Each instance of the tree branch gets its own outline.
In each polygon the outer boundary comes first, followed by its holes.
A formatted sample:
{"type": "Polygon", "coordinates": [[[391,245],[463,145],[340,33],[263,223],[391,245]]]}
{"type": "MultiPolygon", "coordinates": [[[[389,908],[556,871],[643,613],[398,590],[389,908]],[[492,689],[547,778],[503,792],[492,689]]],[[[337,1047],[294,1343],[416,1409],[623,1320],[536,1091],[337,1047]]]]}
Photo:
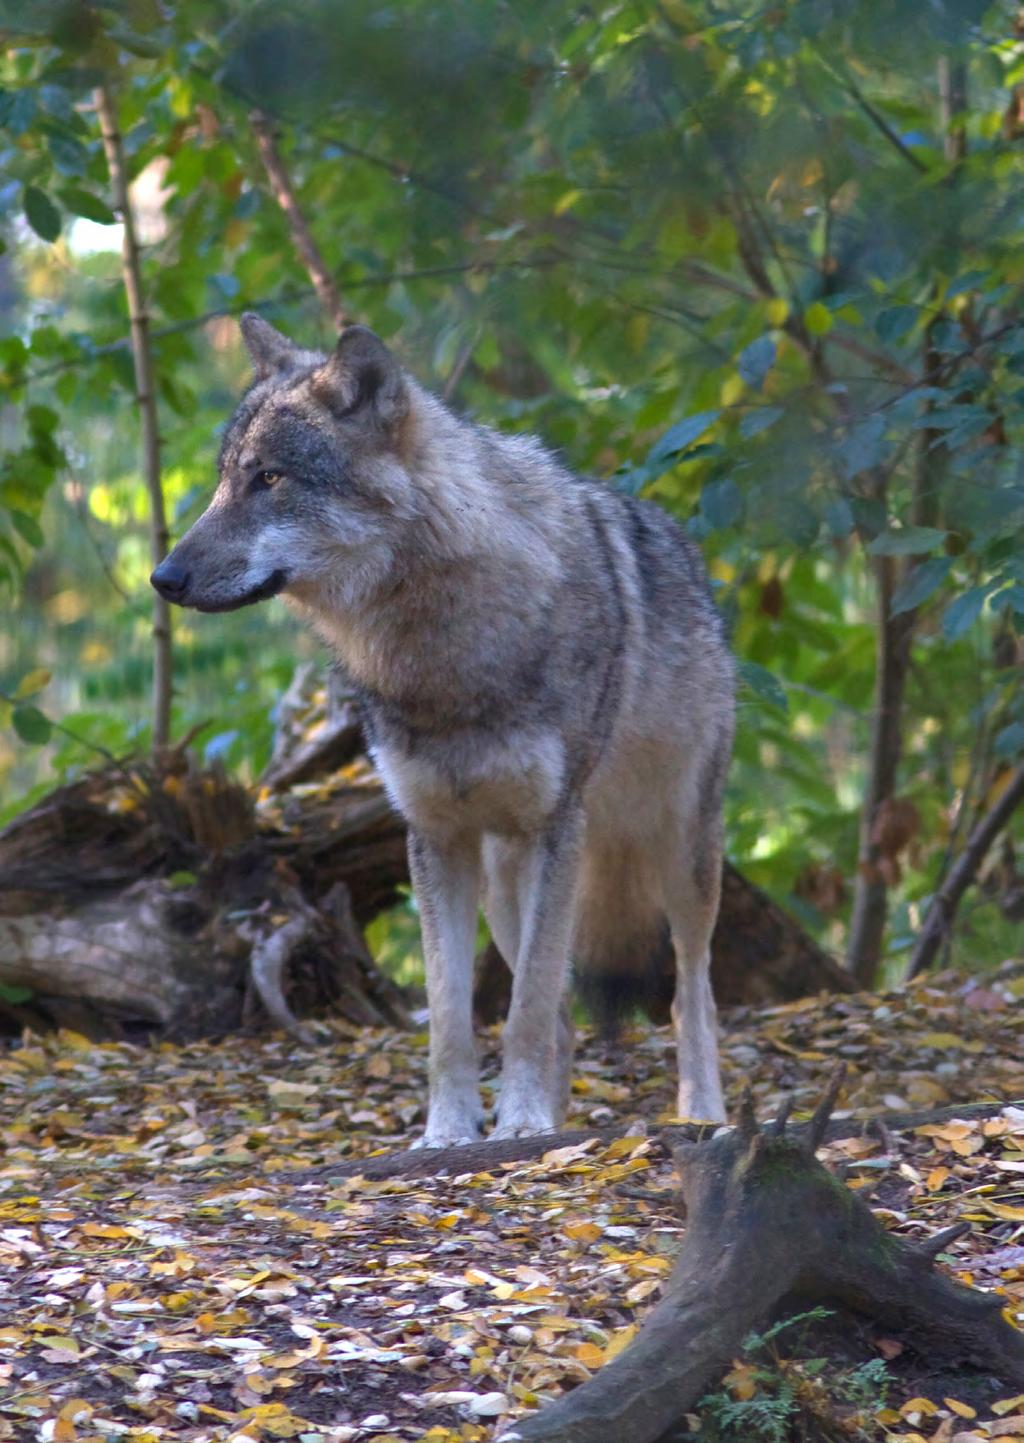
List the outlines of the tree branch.
{"type": "MultiPolygon", "coordinates": [[[[161,479],[160,443],[150,329],[142,278],[141,255],[130,198],[127,168],[113,97],[106,83],[96,88],[94,97],[113,194],[114,208],[120,213],[123,225],[123,278],[128,306],[137,401],[142,435],[142,467],[150,505],[150,551],[153,568],[160,564],[170,547],[161,479]]],[[[153,600],[154,669],[152,710],[153,746],[158,749],[168,745],[172,688],[172,641],[169,603],[154,591],[153,600]]]]}
{"type": "Polygon", "coordinates": [[[278,148],[272,117],[258,107],[250,112],[250,122],[273,195],[287,220],[294,246],[311,280],[317,295],[338,332],[351,322],[335,280],[322,255],[297,198],[291,177],[278,148]]]}
{"type": "Polygon", "coordinates": [[[933,898],[911,957],[907,974],[911,979],[929,967],[949,931],[962,896],[974,879],[991,845],[1010,820],[1018,806],[1024,801],[1024,764],[1020,764],[1015,770],[998,798],[975,828],[962,852],[933,898]]]}

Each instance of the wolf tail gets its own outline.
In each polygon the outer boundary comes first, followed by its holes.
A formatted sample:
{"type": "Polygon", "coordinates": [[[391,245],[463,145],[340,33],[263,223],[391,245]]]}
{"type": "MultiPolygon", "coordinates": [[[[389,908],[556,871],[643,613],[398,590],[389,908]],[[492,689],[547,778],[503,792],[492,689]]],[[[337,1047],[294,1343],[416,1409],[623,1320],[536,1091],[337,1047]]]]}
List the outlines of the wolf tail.
{"type": "Polygon", "coordinates": [[[639,857],[634,858],[622,846],[613,855],[585,856],[578,909],[574,954],[576,989],[599,1031],[606,1039],[614,1039],[622,1023],[634,1012],[641,1009],[656,1023],[668,1022],[675,988],[675,958],[668,924],[659,902],[649,891],[639,857]]]}

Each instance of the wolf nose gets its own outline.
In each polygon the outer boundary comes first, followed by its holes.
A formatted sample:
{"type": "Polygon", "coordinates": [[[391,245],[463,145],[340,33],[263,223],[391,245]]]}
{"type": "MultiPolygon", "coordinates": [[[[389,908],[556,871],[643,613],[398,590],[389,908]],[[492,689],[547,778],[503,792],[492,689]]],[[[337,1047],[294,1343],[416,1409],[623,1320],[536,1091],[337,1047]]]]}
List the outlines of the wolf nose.
{"type": "Polygon", "coordinates": [[[150,578],[151,585],[166,599],[173,602],[179,601],[185,593],[190,575],[181,566],[166,558],[153,571],[150,578]]]}

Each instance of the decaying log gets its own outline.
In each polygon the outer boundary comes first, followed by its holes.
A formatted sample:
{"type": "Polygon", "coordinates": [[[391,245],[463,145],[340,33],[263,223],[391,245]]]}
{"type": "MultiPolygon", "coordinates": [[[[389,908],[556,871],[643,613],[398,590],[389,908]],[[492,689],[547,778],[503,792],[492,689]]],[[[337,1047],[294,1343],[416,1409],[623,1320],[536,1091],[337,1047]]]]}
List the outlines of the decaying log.
{"type": "MultiPolygon", "coordinates": [[[[93,1035],[158,1031],[181,1038],[230,1030],[243,1016],[256,1017],[255,996],[274,1019],[300,1036],[296,1012],[316,1015],[330,1006],[356,1024],[396,1021],[405,1014],[399,991],[377,973],[359,928],[395,902],[408,879],[404,827],[364,758],[350,761],[321,782],[306,780],[260,801],[214,770],[197,769],[178,748],[151,762],[109,767],[59,789],[0,832],[0,1013],[11,1027],[69,1025],[93,1035]],[[33,992],[30,1001],[11,995],[11,987],[33,992]]],[[[713,979],[721,1002],[778,1000],[850,986],[843,972],[768,899],[730,868],[725,873],[723,912],[713,945],[713,979]]],[[[492,1019],[499,1011],[507,969],[495,951],[491,979],[477,997],[492,1019]]],[[[280,754],[277,777],[304,775],[311,761],[298,744],[280,754]]],[[[669,946],[662,961],[663,1021],[672,989],[673,957],[669,946]]],[[[349,716],[333,739],[349,749],[354,724],[349,716]]],[[[298,738],[310,733],[305,712],[298,738]]],[[[347,717],[344,695],[335,716],[347,717]]]]}
{"type": "Polygon", "coordinates": [[[365,748],[355,699],[342,674],[336,668],[325,678],[313,662],[299,665],[277,708],[278,719],[272,755],[261,777],[261,785],[281,793],[297,783],[328,774],[355,759],[365,748]]]}
{"type": "Polygon", "coordinates": [[[249,794],[216,771],[197,772],[181,755],[167,751],[158,761],[94,773],[56,792],[0,833],[0,1012],[13,1027],[67,1025],[93,1036],[158,1033],[183,1039],[229,1031],[263,1011],[303,1042],[312,1039],[295,1014],[314,1016],[332,1011],[357,1026],[404,1023],[406,1013],[400,991],[376,970],[363,939],[345,877],[366,878],[372,904],[394,894],[377,873],[377,858],[404,845],[380,810],[378,788],[365,800],[357,784],[340,788],[342,817],[323,807],[319,823],[292,830],[284,817],[258,817],[249,794]]]}
{"type": "Polygon", "coordinates": [[[687,1412],[736,1357],[747,1334],[782,1305],[799,1309],[827,1301],[863,1313],[918,1345],[970,1364],[1015,1386],[1024,1385],[1024,1337],[1003,1320],[1001,1297],[968,1288],[934,1270],[936,1256],[962,1229],[946,1230],[925,1246],[914,1247],[889,1235],[861,1199],[815,1160],[841,1080],[840,1073],[802,1139],[787,1135],[785,1118],[759,1129],[749,1095],[735,1130],[676,1150],[687,1222],[683,1243],[663,1298],[646,1318],[633,1344],[578,1388],[505,1432],[504,1443],[652,1443],[687,1412]]]}

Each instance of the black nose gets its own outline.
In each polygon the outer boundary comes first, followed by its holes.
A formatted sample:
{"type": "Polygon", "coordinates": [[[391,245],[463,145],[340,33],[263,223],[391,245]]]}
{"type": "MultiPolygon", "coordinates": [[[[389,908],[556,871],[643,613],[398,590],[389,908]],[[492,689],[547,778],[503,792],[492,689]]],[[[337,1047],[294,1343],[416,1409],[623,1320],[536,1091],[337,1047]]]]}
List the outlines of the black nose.
{"type": "Polygon", "coordinates": [[[151,574],[150,581],[153,587],[166,599],[173,602],[180,601],[186,592],[189,576],[187,571],[169,558],[165,558],[151,574]]]}

